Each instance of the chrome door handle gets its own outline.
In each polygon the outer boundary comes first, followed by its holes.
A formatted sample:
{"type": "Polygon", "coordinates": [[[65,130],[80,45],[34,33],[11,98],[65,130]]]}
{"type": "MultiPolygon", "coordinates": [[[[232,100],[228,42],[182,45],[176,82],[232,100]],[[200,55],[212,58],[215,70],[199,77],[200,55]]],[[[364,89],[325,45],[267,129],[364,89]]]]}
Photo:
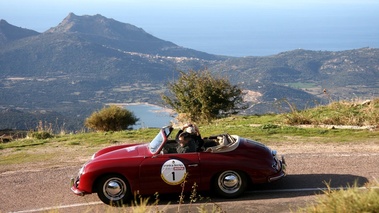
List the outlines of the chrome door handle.
{"type": "Polygon", "coordinates": [[[189,164],[188,167],[197,167],[199,165],[197,164],[189,164]]]}

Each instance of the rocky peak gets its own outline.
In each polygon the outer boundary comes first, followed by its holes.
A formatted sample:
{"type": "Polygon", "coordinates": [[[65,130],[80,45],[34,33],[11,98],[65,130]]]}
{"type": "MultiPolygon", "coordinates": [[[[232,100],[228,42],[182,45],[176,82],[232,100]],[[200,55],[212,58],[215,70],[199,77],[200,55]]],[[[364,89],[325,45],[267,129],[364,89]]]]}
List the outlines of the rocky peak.
{"type": "Polygon", "coordinates": [[[48,30],[47,32],[54,33],[68,33],[66,32],[76,33],[91,34],[111,38],[126,38],[135,35],[132,37],[139,37],[141,33],[145,35],[147,34],[144,30],[133,25],[119,22],[113,19],[110,19],[98,14],[92,16],[88,15],[78,16],[73,13],[69,13],[69,14],[59,25],[48,30]],[[135,34],[139,34],[138,36],[135,34]]]}

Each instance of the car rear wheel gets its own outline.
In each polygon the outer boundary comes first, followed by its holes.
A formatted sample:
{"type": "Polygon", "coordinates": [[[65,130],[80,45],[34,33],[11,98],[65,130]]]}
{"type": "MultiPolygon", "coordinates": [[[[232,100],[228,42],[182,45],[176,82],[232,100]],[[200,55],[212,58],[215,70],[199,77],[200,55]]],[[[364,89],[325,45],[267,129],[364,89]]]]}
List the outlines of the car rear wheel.
{"type": "Polygon", "coordinates": [[[130,194],[130,190],[128,182],[123,177],[116,175],[109,175],[104,177],[103,177],[98,181],[97,188],[97,193],[100,200],[106,204],[114,206],[122,206],[127,200],[130,194]]]}
{"type": "Polygon", "coordinates": [[[216,178],[214,184],[215,189],[218,194],[224,197],[231,198],[240,196],[246,189],[247,185],[247,179],[245,175],[243,173],[231,170],[227,170],[219,174],[216,178]]]}

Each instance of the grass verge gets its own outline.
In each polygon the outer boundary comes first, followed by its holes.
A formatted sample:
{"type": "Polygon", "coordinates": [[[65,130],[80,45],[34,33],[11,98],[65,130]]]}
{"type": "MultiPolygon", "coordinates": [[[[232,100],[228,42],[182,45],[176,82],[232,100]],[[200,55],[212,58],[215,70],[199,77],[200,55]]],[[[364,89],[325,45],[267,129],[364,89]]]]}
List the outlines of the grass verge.
{"type": "Polygon", "coordinates": [[[320,195],[317,200],[316,203],[305,208],[299,210],[296,212],[302,212],[325,213],[334,213],[357,212],[379,212],[379,183],[375,183],[367,186],[363,189],[355,185],[347,189],[331,190],[330,187],[325,191],[323,196],[320,195]]]}

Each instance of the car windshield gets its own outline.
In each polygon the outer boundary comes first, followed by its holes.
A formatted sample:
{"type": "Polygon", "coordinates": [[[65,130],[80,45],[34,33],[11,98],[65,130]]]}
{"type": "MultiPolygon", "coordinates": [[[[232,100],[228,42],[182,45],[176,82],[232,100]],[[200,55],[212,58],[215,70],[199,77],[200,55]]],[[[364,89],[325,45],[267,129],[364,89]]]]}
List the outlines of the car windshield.
{"type": "Polygon", "coordinates": [[[151,153],[156,153],[156,152],[160,146],[164,139],[163,136],[164,135],[160,132],[150,143],[149,148],[151,153]]]}
{"type": "Polygon", "coordinates": [[[170,134],[172,130],[172,128],[170,127],[165,127],[161,129],[155,138],[151,141],[149,145],[149,149],[151,153],[156,153],[161,145],[167,138],[170,134]]]}

